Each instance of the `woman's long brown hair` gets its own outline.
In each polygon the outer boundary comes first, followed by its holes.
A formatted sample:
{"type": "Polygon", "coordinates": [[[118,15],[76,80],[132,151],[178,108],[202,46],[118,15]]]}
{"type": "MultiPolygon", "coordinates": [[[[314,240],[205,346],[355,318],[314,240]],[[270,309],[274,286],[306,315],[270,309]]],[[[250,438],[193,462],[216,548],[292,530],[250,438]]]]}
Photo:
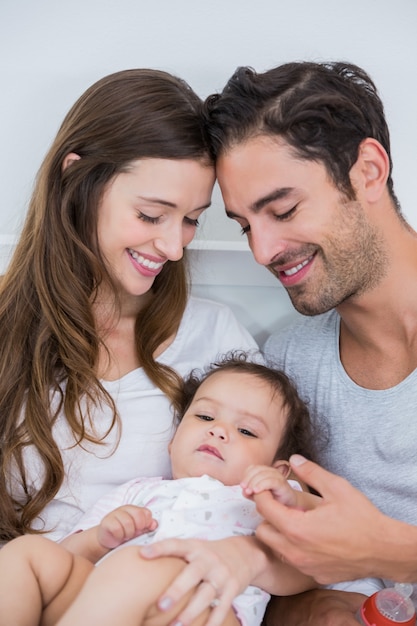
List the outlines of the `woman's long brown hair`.
{"type": "MultiPolygon", "coordinates": [[[[22,233],[9,266],[0,284],[0,541],[32,531],[31,524],[58,491],[65,475],[60,451],[54,440],[52,428],[59,412],[63,411],[77,441],[100,442],[89,425],[91,408],[105,402],[111,406],[113,413],[112,429],[118,422],[116,407],[96,376],[100,340],[92,310],[99,284],[112,284],[97,243],[97,211],[106,186],[135,159],[146,158],[195,159],[210,165],[201,111],[201,100],[184,81],[161,71],[138,69],[115,73],[97,82],[83,94],[68,113],[40,169],[22,233]],[[38,491],[30,485],[24,464],[24,449],[30,445],[36,448],[43,466],[43,483],[38,491]],[[82,157],[63,169],[65,156],[73,152],[82,157]],[[25,495],[23,501],[15,496],[16,477],[25,495]]],[[[153,283],[153,299],[139,313],[136,324],[136,341],[139,360],[149,378],[165,393],[175,406],[178,402],[180,381],[175,371],[155,361],[153,355],[156,349],[178,329],[188,297],[188,283],[185,263],[183,259],[177,262],[167,262],[153,283]]]]}

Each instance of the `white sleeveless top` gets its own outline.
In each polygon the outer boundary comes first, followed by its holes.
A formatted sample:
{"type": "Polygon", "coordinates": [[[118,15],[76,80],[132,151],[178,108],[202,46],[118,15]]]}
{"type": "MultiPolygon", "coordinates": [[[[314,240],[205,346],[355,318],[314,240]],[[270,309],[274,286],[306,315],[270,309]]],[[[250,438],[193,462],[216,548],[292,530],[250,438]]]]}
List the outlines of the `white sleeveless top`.
{"type": "MultiPolygon", "coordinates": [[[[155,387],[145,374],[141,367],[114,381],[102,383],[114,399],[121,419],[121,439],[115,450],[118,429],[114,427],[101,446],[86,443],[81,447],[75,444],[63,414],[58,418],[54,430],[54,436],[62,451],[66,475],[65,480],[56,496],[46,507],[34,527],[48,530],[48,537],[58,540],[67,534],[75,525],[82,514],[94,504],[97,499],[116,486],[138,476],[159,476],[170,478],[170,466],[167,446],[173,436],[173,415],[169,401],[160,389],[155,387]]],[[[229,350],[236,349],[256,351],[258,347],[248,331],[238,323],[230,309],[222,304],[208,300],[191,297],[187,306],[175,340],[157,359],[173,368],[184,377],[194,368],[204,368],[229,350]]],[[[28,470],[29,484],[36,488],[41,484],[42,466],[33,448],[27,448],[24,462],[28,470]]],[[[94,413],[94,428],[103,434],[111,422],[112,414],[108,406],[104,405],[94,413]]]]}

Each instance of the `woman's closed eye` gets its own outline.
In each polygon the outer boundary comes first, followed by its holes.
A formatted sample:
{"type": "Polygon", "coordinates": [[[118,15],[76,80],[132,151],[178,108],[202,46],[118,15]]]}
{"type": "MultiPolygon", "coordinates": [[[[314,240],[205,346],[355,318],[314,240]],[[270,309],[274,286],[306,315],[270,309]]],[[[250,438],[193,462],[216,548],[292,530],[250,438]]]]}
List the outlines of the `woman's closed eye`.
{"type": "MultiPolygon", "coordinates": [[[[160,222],[161,216],[154,217],[152,216],[147,215],[140,211],[139,213],[138,211],[138,218],[147,223],[153,224],[157,224],[160,222]]],[[[199,220],[197,219],[193,219],[189,217],[184,217],[184,222],[186,226],[190,226],[196,229],[199,225],[199,220]]]]}
{"type": "Polygon", "coordinates": [[[160,220],[160,216],[156,217],[152,217],[143,213],[144,212],[138,212],[138,218],[147,223],[154,224],[158,224],[159,220],[160,220]]]}
{"type": "Polygon", "coordinates": [[[193,219],[189,217],[184,217],[184,221],[187,225],[195,227],[198,227],[199,225],[199,220],[197,219],[193,219]]]}

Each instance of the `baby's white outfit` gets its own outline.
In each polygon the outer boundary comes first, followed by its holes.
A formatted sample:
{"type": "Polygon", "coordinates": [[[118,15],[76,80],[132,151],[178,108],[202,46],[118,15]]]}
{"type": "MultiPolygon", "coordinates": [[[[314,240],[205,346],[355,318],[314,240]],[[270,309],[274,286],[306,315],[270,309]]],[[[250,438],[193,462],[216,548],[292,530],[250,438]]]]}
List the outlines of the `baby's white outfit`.
{"type": "MultiPolygon", "coordinates": [[[[196,538],[212,540],[241,535],[251,535],[262,520],[253,502],[243,497],[241,486],[225,486],[221,481],[206,476],[166,480],[161,478],[140,478],[132,480],[117,488],[99,500],[90,512],[81,518],[74,531],[87,529],[100,523],[104,516],[114,509],[122,505],[130,504],[149,508],[159,524],[154,532],[144,534],[125,543],[121,547],[132,544],[144,545],[170,537],[183,538],[196,538]]],[[[244,592],[235,598],[233,607],[242,626],[260,626],[270,595],[255,586],[249,586],[244,592]]],[[[289,481],[293,488],[300,488],[297,482],[289,481]]]]}

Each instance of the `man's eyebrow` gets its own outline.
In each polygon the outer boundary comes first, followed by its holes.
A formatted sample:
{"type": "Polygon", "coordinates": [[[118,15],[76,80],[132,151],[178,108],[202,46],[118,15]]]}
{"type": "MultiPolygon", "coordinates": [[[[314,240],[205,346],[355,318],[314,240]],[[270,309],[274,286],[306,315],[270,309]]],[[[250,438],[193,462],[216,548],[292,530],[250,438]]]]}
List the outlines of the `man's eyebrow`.
{"type": "MultiPolygon", "coordinates": [[[[283,199],[290,195],[294,191],[294,187],[284,187],[276,189],[264,196],[259,199],[249,206],[249,210],[253,213],[259,213],[265,206],[274,201],[283,199]]],[[[227,209],[227,206],[225,209],[228,217],[233,218],[239,218],[239,215],[227,209]]]]}
{"type": "Polygon", "coordinates": [[[268,204],[274,201],[284,199],[294,191],[294,187],[283,187],[275,190],[263,197],[258,200],[249,207],[252,212],[257,213],[268,204]]]}

